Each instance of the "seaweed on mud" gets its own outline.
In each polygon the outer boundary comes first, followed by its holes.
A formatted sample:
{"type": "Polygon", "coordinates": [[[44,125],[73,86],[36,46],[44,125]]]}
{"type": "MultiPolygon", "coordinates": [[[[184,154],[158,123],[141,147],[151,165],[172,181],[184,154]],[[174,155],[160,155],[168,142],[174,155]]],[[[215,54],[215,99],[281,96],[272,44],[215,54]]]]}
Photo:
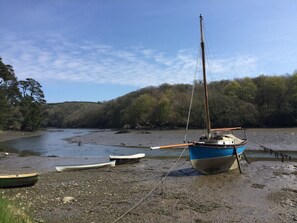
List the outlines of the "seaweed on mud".
{"type": "Polygon", "coordinates": [[[260,184],[252,184],[253,189],[254,188],[263,189],[265,186],[266,185],[260,184]]]}
{"type": "Polygon", "coordinates": [[[284,207],[291,207],[296,208],[297,206],[297,191],[296,189],[288,188],[282,188],[281,190],[270,194],[269,197],[269,199],[280,205],[284,207]]]}

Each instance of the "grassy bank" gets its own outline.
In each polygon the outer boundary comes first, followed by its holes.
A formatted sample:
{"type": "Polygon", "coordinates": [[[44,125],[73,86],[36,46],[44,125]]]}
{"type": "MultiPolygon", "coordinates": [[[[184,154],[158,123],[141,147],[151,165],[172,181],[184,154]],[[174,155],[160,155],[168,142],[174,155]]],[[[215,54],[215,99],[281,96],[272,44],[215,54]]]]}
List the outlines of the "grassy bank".
{"type": "Polygon", "coordinates": [[[0,223],[30,223],[32,222],[27,215],[23,213],[24,212],[16,208],[8,201],[4,199],[0,196],[0,223]]]}

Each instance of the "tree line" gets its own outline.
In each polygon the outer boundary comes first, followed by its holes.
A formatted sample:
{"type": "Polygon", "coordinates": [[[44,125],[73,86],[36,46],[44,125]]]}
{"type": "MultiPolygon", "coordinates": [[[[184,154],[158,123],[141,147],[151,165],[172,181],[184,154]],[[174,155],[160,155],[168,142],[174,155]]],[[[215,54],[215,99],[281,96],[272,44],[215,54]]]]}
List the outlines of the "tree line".
{"type": "Polygon", "coordinates": [[[45,103],[44,94],[42,90],[42,87],[39,82],[31,78],[27,78],[26,80],[20,80],[18,81],[13,68],[11,65],[7,65],[2,62],[2,58],[0,56],[0,130],[7,130],[11,129],[16,130],[28,130],[32,131],[36,130],[40,127],[42,119],[41,116],[41,105],[45,103]]]}
{"type": "MultiPolygon", "coordinates": [[[[46,105],[41,85],[31,77],[24,80],[18,81],[12,66],[3,64],[0,57],[0,129],[37,130],[40,126],[45,127],[123,128],[177,128],[186,126],[193,85],[187,84],[163,84],[157,87],[146,87],[109,101],[96,103],[78,102],[69,102],[46,105]]],[[[277,76],[261,75],[254,78],[245,78],[212,82],[208,86],[211,123],[213,128],[238,126],[247,127],[297,127],[297,71],[292,74],[277,76]]],[[[204,97],[202,81],[196,81],[193,88],[195,88],[190,119],[190,128],[205,128],[204,97]]]]}
{"type": "MultiPolygon", "coordinates": [[[[229,127],[233,126],[252,127],[290,127],[297,126],[297,72],[291,75],[275,76],[269,76],[261,75],[255,78],[246,78],[231,80],[224,80],[210,83],[208,87],[209,91],[209,102],[212,127],[229,127]]],[[[161,127],[172,128],[185,126],[187,119],[191,96],[192,86],[184,84],[168,85],[170,84],[164,84],[158,87],[149,87],[145,88],[108,102],[104,105],[99,114],[97,125],[104,128],[115,127],[121,127],[129,124],[132,128],[143,127],[161,127]]],[[[195,82],[195,89],[190,120],[190,126],[196,128],[205,128],[204,96],[202,82],[195,82]]]]}
{"type": "MultiPolygon", "coordinates": [[[[170,85],[168,84],[163,84],[157,87],[146,87],[109,101],[97,104],[93,103],[67,103],[46,105],[46,113],[49,114],[46,126],[63,127],[121,128],[174,128],[185,127],[187,120],[193,85],[181,84],[170,85]]],[[[275,76],[269,76],[261,75],[255,78],[246,78],[213,82],[209,84],[209,100],[212,128],[237,126],[248,127],[297,127],[297,72],[291,75],[275,76]]],[[[205,128],[204,99],[202,81],[196,81],[190,121],[190,128],[205,128]]]]}

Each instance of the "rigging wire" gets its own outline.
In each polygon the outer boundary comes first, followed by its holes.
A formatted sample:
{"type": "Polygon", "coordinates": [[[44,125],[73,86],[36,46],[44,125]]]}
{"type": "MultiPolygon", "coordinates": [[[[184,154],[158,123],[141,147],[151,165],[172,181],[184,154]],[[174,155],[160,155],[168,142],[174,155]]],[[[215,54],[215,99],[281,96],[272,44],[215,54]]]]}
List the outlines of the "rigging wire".
{"type": "MultiPolygon", "coordinates": [[[[178,158],[170,169],[167,173],[156,185],[152,190],[141,199],[133,206],[123,214],[114,221],[112,222],[114,223],[118,222],[120,220],[136,208],[148,197],[163,183],[165,179],[172,171],[180,160],[184,153],[187,148],[188,147],[184,147],[183,151],[181,153],[178,158]]],[[[199,63],[200,54],[201,54],[200,50],[198,50],[196,64],[195,68],[193,85],[192,90],[191,96],[190,103],[187,120],[185,131],[184,141],[185,143],[187,139],[187,135],[189,124],[192,107],[193,100],[195,87],[197,74],[198,73],[199,63]]]]}
{"type": "Polygon", "coordinates": [[[194,75],[194,77],[192,89],[191,95],[189,108],[188,113],[186,127],[185,129],[184,144],[187,140],[187,136],[188,130],[190,119],[192,107],[194,94],[196,81],[198,71],[199,63],[200,53],[201,53],[199,49],[197,55],[195,70],[194,75]]]}
{"type": "Polygon", "coordinates": [[[215,69],[212,62],[209,61],[218,61],[217,52],[216,54],[215,46],[214,48],[211,40],[210,42],[211,38],[209,38],[208,33],[207,27],[204,26],[204,34],[205,42],[209,44],[205,44],[206,51],[205,49],[206,62],[208,67],[207,71],[208,75],[208,76],[212,80],[208,80],[208,83],[210,83],[216,79],[215,77],[214,79],[214,75],[212,71],[215,71],[215,69]],[[214,59],[210,60],[210,57],[214,59]]]}
{"type": "Polygon", "coordinates": [[[186,147],[185,146],[182,152],[178,158],[170,169],[167,173],[156,185],[151,191],[133,206],[123,214],[114,221],[113,223],[117,222],[127,215],[129,213],[136,208],[148,197],[162,184],[160,183],[163,183],[165,179],[172,171],[183,155],[185,151],[188,148],[186,147]]]}

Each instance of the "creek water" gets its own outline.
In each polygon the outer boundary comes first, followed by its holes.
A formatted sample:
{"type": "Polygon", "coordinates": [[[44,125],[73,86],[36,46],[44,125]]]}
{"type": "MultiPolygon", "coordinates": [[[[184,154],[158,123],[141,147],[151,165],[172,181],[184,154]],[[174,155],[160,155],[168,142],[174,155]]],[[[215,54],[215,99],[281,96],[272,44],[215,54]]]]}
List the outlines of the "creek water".
{"type": "MultiPolygon", "coordinates": [[[[117,155],[140,153],[144,153],[149,157],[176,157],[180,155],[182,149],[158,150],[150,150],[149,147],[153,145],[158,145],[158,142],[162,144],[180,143],[184,131],[179,130],[169,131],[152,131],[153,134],[142,135],[134,133],[130,134],[122,134],[116,135],[114,131],[108,130],[80,129],[48,129],[43,135],[28,138],[24,138],[0,143],[0,151],[13,152],[23,155],[55,156],[62,157],[105,157],[112,154],[117,155]],[[79,146],[80,139],[82,139],[82,142],[79,146]]],[[[274,159],[273,155],[263,151],[259,145],[263,145],[275,151],[280,151],[296,160],[297,156],[297,128],[287,128],[283,129],[247,129],[246,136],[249,141],[248,147],[246,153],[248,157],[259,159],[274,159]]],[[[196,135],[200,135],[202,131],[190,130],[189,137],[196,137],[196,135]]],[[[187,149],[184,155],[188,155],[187,149]]]]}
{"type": "Polygon", "coordinates": [[[163,156],[161,157],[169,156],[167,157],[177,156],[181,153],[179,149],[174,149],[170,151],[153,151],[149,149],[149,147],[132,146],[112,145],[105,145],[90,143],[83,143],[71,142],[71,138],[84,136],[84,135],[101,132],[107,133],[110,135],[114,135],[115,132],[108,130],[77,129],[48,129],[45,133],[38,136],[31,137],[12,140],[0,143],[0,152],[8,152],[21,154],[23,156],[31,155],[46,156],[69,157],[105,157],[109,155],[120,155],[127,154],[144,153],[148,156],[163,156]]]}

